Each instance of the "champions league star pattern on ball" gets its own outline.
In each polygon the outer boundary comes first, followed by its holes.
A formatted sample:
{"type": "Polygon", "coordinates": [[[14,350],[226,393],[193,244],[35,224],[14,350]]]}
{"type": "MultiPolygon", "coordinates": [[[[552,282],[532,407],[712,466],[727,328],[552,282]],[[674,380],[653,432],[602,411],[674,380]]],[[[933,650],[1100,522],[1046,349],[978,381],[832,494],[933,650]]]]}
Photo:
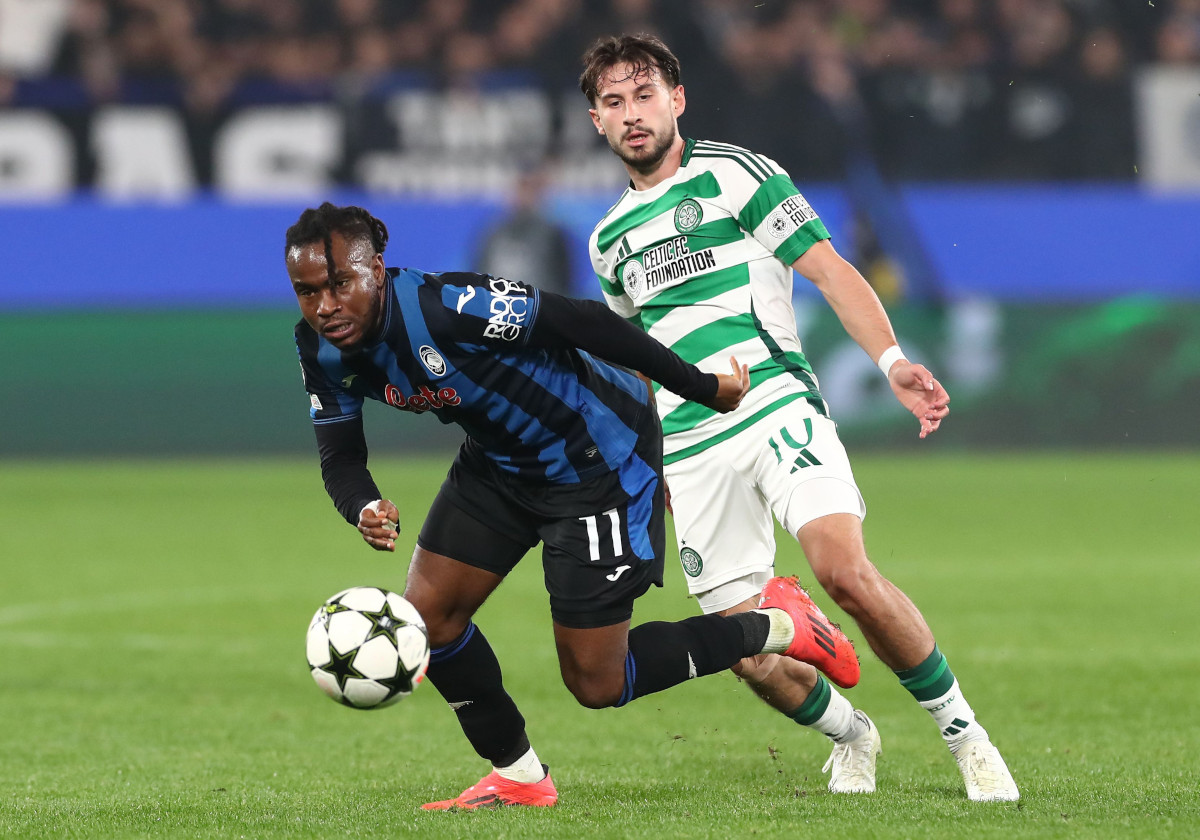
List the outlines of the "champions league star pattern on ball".
{"type": "Polygon", "coordinates": [[[409,695],[423,679],[430,660],[428,636],[423,619],[412,605],[398,594],[374,587],[354,587],[332,596],[314,613],[306,637],[306,654],[314,681],[329,697],[349,707],[361,709],[381,708],[392,704],[409,695]]]}

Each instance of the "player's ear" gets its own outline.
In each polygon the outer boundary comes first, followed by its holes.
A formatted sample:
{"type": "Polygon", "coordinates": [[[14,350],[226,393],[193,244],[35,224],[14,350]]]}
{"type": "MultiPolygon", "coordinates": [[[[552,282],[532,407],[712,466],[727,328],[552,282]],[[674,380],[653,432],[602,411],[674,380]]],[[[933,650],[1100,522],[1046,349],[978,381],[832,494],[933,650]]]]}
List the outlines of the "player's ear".
{"type": "Polygon", "coordinates": [[[588,111],[594,125],[598,131],[599,134],[603,135],[604,131],[603,127],[599,119],[597,110],[593,108],[588,111]]]}
{"type": "Polygon", "coordinates": [[[686,106],[686,99],[683,85],[677,85],[674,89],[671,94],[672,99],[673,115],[677,118],[683,114],[686,106]]]}
{"type": "Polygon", "coordinates": [[[382,254],[376,253],[372,260],[372,273],[374,280],[378,283],[382,283],[386,273],[386,268],[384,258],[382,254]]]}

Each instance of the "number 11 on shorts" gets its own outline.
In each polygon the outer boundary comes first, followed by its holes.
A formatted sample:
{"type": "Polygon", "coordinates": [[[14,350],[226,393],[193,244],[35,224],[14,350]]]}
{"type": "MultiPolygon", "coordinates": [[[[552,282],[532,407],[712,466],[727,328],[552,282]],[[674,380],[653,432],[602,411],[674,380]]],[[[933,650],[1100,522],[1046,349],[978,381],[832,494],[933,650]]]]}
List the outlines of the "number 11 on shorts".
{"type": "MultiPolygon", "coordinates": [[[[591,515],[578,518],[585,523],[588,536],[590,561],[597,561],[601,559],[600,548],[600,530],[598,524],[598,516],[591,515]]],[[[619,514],[618,508],[605,511],[602,515],[609,518],[611,529],[611,539],[613,547],[613,557],[619,557],[624,553],[619,514]]]]}

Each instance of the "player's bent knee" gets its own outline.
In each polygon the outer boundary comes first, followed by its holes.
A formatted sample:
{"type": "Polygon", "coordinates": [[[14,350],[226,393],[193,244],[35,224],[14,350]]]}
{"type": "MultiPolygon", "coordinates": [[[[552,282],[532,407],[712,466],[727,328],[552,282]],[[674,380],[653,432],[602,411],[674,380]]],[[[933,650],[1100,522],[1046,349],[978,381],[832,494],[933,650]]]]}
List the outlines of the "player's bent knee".
{"type": "Polygon", "coordinates": [[[624,684],[615,684],[615,681],[591,676],[580,676],[568,677],[564,676],[564,683],[580,705],[592,709],[599,709],[613,707],[619,702],[624,689],[624,684]]]}
{"type": "Polygon", "coordinates": [[[471,612],[460,609],[455,609],[445,600],[426,588],[408,586],[405,590],[403,597],[410,602],[421,616],[425,624],[431,648],[436,649],[454,641],[466,630],[471,618],[471,612]]]}
{"type": "Polygon", "coordinates": [[[431,649],[437,649],[450,644],[460,637],[467,628],[470,621],[469,616],[455,615],[445,615],[434,612],[427,613],[414,603],[415,607],[425,621],[431,649]]]}

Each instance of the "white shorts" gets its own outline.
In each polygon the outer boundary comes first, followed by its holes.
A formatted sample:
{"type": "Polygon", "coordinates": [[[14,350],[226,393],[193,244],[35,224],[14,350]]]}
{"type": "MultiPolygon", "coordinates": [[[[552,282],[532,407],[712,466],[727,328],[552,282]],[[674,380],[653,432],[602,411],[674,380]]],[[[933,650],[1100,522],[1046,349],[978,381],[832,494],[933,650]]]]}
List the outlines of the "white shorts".
{"type": "Polygon", "coordinates": [[[849,513],[864,519],[867,508],[854,479],[845,449],[837,436],[835,423],[817,412],[806,400],[798,399],[779,409],[738,434],[700,453],[665,466],[665,476],[670,491],[680,558],[690,590],[706,614],[726,609],[757,595],[773,572],[775,555],[774,516],[793,537],[809,521],[835,513],[849,513]]]}

